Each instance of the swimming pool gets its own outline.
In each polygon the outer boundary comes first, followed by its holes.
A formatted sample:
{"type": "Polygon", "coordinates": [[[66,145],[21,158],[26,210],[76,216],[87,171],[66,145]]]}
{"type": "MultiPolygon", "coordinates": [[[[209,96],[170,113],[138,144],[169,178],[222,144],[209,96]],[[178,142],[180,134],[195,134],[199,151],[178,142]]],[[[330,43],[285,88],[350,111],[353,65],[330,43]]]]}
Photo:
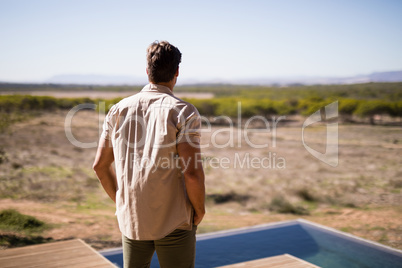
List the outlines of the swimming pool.
{"type": "MultiPolygon", "coordinates": [[[[197,235],[197,245],[196,267],[213,267],[220,266],[283,254],[287,253],[322,267],[350,267],[391,268],[402,267],[402,251],[394,249],[329,228],[304,220],[291,221],[267,224],[246,228],[197,235]]],[[[122,267],[122,249],[118,249],[102,251],[101,254],[117,265],[122,267]]],[[[159,267],[156,255],[154,256],[150,267],[159,267]]]]}

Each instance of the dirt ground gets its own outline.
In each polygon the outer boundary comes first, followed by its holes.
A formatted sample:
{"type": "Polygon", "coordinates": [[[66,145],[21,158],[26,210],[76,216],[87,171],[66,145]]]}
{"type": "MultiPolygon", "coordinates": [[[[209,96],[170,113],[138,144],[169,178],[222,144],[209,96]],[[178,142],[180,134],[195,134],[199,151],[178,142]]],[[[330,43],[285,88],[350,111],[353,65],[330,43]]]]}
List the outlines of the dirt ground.
{"type": "MultiPolygon", "coordinates": [[[[271,121],[270,128],[245,131],[231,126],[205,126],[202,137],[207,193],[207,214],[199,229],[200,233],[301,218],[321,224],[393,247],[402,249],[402,161],[399,156],[402,150],[401,128],[363,125],[339,125],[339,162],[336,167],[332,167],[313,157],[305,148],[302,141],[302,118],[291,122],[284,120],[274,129],[271,121]],[[293,208],[302,208],[302,213],[291,211],[280,213],[273,204],[275,200],[283,200],[293,208]]],[[[39,235],[57,240],[81,238],[97,249],[119,247],[121,239],[114,214],[114,206],[100,186],[91,169],[100,126],[104,116],[91,111],[81,111],[72,116],[70,141],[67,137],[69,123],[67,111],[58,111],[53,113],[46,113],[14,125],[0,136],[0,148],[3,152],[3,160],[0,166],[0,210],[13,208],[51,224],[52,228],[39,235]]],[[[305,130],[304,143],[318,151],[325,152],[325,125],[317,125],[305,130]]],[[[11,234],[3,231],[2,236],[11,234]]]]}

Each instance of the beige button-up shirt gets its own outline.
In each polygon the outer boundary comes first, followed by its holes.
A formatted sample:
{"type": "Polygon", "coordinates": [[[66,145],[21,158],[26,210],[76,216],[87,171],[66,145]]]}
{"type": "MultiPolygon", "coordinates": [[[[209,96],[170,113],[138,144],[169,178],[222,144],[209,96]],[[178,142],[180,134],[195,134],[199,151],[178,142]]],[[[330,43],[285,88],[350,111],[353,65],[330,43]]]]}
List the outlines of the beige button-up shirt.
{"type": "Polygon", "coordinates": [[[138,240],[156,240],[162,238],[176,229],[191,230],[193,219],[193,209],[187,196],[182,172],[179,162],[177,150],[177,144],[181,142],[188,142],[198,146],[200,141],[200,115],[194,106],[174,96],[170,89],[164,86],[149,84],[143,88],[141,92],[122,100],[111,108],[104,121],[102,137],[112,141],[117,181],[116,206],[116,213],[120,230],[128,238],[138,240]]]}

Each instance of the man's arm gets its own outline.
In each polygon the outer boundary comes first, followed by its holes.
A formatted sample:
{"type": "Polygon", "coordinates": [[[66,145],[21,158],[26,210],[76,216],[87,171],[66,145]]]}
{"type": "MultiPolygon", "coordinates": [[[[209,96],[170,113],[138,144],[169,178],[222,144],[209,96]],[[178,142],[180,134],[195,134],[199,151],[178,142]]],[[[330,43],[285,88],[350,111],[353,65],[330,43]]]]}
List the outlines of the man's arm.
{"type": "Polygon", "coordinates": [[[201,222],[205,214],[205,181],[203,169],[201,159],[200,149],[186,142],[178,143],[177,147],[180,160],[181,158],[181,163],[184,175],[185,182],[187,194],[195,212],[194,219],[194,224],[197,225],[201,222]]]}
{"type": "Polygon", "coordinates": [[[109,140],[101,138],[99,144],[97,152],[93,166],[93,168],[102,186],[111,199],[116,203],[116,198],[117,184],[116,175],[113,169],[112,164],[114,160],[113,149],[111,145],[109,140]]]}

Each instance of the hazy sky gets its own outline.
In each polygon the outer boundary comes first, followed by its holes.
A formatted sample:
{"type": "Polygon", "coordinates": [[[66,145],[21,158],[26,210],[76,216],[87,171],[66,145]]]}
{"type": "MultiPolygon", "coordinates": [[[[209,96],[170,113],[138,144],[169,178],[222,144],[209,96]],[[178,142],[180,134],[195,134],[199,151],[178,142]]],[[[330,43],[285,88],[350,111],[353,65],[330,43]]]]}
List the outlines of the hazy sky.
{"type": "Polygon", "coordinates": [[[41,81],[60,74],[92,74],[145,76],[145,52],[148,45],[155,40],[166,40],[179,47],[183,55],[180,73],[182,80],[191,78],[201,81],[213,78],[236,79],[240,78],[298,76],[349,76],[380,71],[402,70],[402,0],[267,0],[221,1],[217,0],[185,1],[59,0],[0,0],[0,81],[41,81]]]}

